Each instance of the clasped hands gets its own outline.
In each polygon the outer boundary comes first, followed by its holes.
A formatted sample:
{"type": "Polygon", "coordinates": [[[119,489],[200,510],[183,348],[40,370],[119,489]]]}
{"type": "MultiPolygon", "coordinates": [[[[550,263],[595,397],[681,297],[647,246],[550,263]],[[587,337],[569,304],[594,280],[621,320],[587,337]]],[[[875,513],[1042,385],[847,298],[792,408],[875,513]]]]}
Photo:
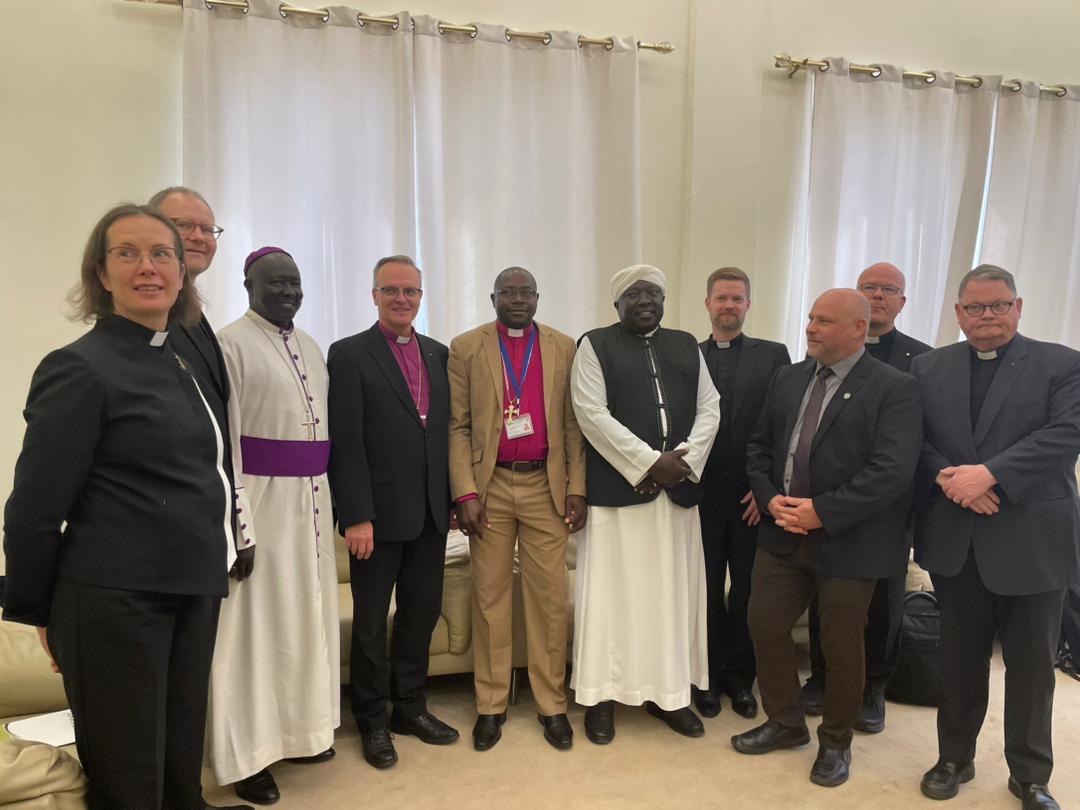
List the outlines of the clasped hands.
{"type": "Polygon", "coordinates": [[[795,497],[779,493],[770,500],[767,509],[774,519],[776,524],[786,531],[796,534],[805,535],[810,531],[821,528],[823,525],[815,509],[811,498],[795,497]]]}
{"type": "Polygon", "coordinates": [[[942,489],[946,497],[963,508],[970,509],[978,514],[989,515],[996,514],[999,510],[1000,498],[991,488],[997,483],[996,479],[984,464],[946,466],[936,476],[935,481],[942,489]]]}
{"type": "Polygon", "coordinates": [[[664,451],[648,470],[645,478],[640,481],[634,488],[638,494],[647,495],[656,495],[660,489],[669,489],[679,484],[691,474],[692,470],[683,458],[688,452],[686,448],[664,451]]]}

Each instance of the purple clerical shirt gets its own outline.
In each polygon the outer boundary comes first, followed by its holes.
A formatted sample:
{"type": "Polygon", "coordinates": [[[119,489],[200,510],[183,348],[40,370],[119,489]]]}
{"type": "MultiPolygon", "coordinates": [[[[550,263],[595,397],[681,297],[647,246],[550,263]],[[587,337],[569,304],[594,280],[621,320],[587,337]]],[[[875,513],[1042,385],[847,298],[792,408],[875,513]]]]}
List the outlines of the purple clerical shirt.
{"type": "Polygon", "coordinates": [[[419,413],[422,423],[426,425],[430,402],[430,381],[415,331],[407,338],[398,336],[379,322],[378,327],[386,339],[391,352],[403,374],[411,398],[419,413]]]}
{"type": "MultiPolygon", "coordinates": [[[[520,396],[520,415],[530,414],[534,433],[513,440],[508,438],[504,421],[498,449],[497,460],[501,462],[546,460],[548,453],[542,361],[538,334],[520,396]]],[[[498,338],[508,350],[514,373],[520,380],[530,335],[537,328],[532,323],[518,336],[510,336],[509,331],[502,322],[497,322],[498,338]]],[[[511,397],[515,396],[509,372],[504,378],[503,393],[503,409],[507,408],[511,397]]]]}

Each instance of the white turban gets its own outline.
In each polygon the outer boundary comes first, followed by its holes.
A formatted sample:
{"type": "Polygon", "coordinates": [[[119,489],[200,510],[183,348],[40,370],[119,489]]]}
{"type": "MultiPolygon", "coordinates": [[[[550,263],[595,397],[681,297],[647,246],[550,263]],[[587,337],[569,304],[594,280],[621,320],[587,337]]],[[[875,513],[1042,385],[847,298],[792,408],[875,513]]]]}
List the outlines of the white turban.
{"type": "Polygon", "coordinates": [[[621,296],[636,282],[644,280],[657,286],[666,294],[666,277],[663,272],[654,266],[640,264],[625,268],[614,275],[611,280],[611,294],[614,302],[618,302],[621,296]]]}

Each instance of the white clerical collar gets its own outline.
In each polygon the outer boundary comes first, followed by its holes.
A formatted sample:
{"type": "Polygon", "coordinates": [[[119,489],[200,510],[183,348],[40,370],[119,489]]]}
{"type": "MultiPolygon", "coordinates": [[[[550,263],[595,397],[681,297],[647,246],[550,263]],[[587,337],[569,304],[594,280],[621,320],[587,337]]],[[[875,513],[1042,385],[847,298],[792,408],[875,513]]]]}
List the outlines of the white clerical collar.
{"type": "Polygon", "coordinates": [[[716,348],[721,349],[729,349],[731,346],[731,341],[725,341],[717,340],[713,342],[715,342],[716,348]]]}
{"type": "Polygon", "coordinates": [[[394,337],[397,344],[408,344],[412,341],[412,336],[401,336],[399,335],[394,337]]]}
{"type": "Polygon", "coordinates": [[[867,335],[865,339],[865,343],[872,345],[880,343],[880,336],[873,336],[867,335]]]}
{"type": "Polygon", "coordinates": [[[168,331],[156,331],[151,338],[149,345],[153,347],[161,347],[165,342],[168,335],[168,331]]]}
{"type": "Polygon", "coordinates": [[[507,334],[509,337],[518,338],[523,337],[525,330],[523,329],[518,329],[507,327],[507,334]]]}
{"type": "Polygon", "coordinates": [[[987,352],[976,350],[976,357],[980,360],[992,360],[997,359],[998,355],[996,350],[987,351],[987,352]]]}

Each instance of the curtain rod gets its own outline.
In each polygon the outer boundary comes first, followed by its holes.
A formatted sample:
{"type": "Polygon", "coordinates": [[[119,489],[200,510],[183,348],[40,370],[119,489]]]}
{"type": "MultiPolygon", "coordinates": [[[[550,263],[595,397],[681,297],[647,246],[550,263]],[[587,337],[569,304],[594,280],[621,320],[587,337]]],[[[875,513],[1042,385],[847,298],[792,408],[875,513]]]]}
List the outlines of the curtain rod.
{"type": "MultiPolygon", "coordinates": [[[[324,22],[328,22],[330,15],[328,9],[313,9],[298,7],[283,3],[278,6],[279,15],[285,20],[290,15],[319,17],[324,22]]],[[[506,33],[507,40],[518,39],[542,42],[545,46],[553,40],[550,32],[538,32],[518,31],[507,28],[506,33]]],[[[368,24],[389,26],[396,30],[400,20],[395,16],[372,16],[357,13],[357,23],[361,28],[368,24]]],[[[230,8],[241,10],[246,14],[249,10],[248,0],[204,0],[209,11],[215,7],[230,8]]],[[[447,32],[464,33],[474,37],[479,33],[476,25],[458,25],[439,21],[438,30],[441,35],[447,32]]],[[[639,50],[649,50],[665,54],[675,51],[675,47],[668,41],[650,42],[637,41],[636,45],[639,50]]],[[[610,37],[598,38],[578,36],[578,46],[597,45],[611,51],[614,47],[614,39],[610,37]]],[[[128,0],[149,5],[165,5],[182,7],[184,0],[128,0]]]]}
{"type": "MultiPolygon", "coordinates": [[[[796,59],[785,53],[779,53],[774,56],[774,67],[790,71],[787,77],[792,78],[798,71],[815,67],[821,72],[826,72],[831,67],[827,61],[806,58],[796,59]]],[[[868,74],[875,78],[881,75],[881,67],[877,65],[868,65],[848,64],[850,72],[868,74]]],[[[903,77],[921,79],[931,85],[938,77],[936,72],[930,71],[925,72],[902,70],[903,77]]],[[[959,85],[966,85],[978,88],[982,86],[984,80],[978,76],[955,75],[955,82],[959,85]]],[[[1050,93],[1063,98],[1067,93],[1067,88],[1062,85],[1045,85],[1039,84],[1040,91],[1050,93]]],[[[1002,81],[1002,86],[1015,93],[1022,89],[1022,81],[1015,79],[1002,81]]]]}

